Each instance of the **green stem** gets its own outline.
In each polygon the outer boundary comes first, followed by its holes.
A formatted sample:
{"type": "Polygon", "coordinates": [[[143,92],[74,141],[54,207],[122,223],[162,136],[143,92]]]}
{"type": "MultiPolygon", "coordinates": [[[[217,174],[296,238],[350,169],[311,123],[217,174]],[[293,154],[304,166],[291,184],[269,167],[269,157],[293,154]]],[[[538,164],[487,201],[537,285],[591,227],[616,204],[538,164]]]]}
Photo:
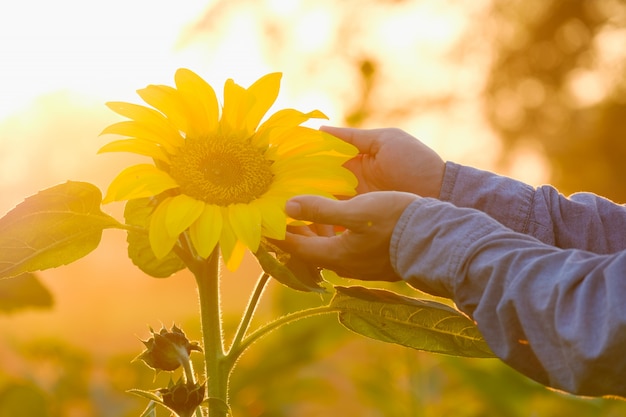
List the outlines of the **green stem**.
{"type": "Polygon", "coordinates": [[[118,225],[116,225],[116,229],[117,228],[128,231],[129,232],[133,232],[142,234],[147,235],[148,233],[148,229],[144,227],[136,226],[128,224],[122,223],[118,223],[118,225]]]}
{"type": "MultiPolygon", "coordinates": [[[[193,366],[190,360],[183,362],[184,375],[185,373],[186,382],[189,383],[195,384],[196,382],[195,375],[193,370],[193,366]]],[[[197,407],[195,411],[195,413],[196,417],[203,417],[201,407],[197,407]]]]}
{"type": "Polygon", "coordinates": [[[252,294],[247,306],[243,317],[240,323],[231,345],[230,351],[237,349],[245,335],[247,331],[263,291],[270,278],[269,274],[264,272],[260,277],[252,294]]]}
{"type": "Polygon", "coordinates": [[[207,395],[209,399],[209,417],[227,417],[229,367],[224,362],[225,357],[223,343],[219,286],[219,253],[216,249],[208,260],[196,265],[193,271],[197,281],[200,303],[201,323],[207,382],[207,395]]]}
{"type": "Polygon", "coordinates": [[[319,315],[333,313],[341,310],[337,308],[329,305],[303,310],[288,314],[274,321],[269,323],[253,332],[247,337],[241,341],[238,346],[233,346],[228,355],[228,360],[229,364],[234,364],[242,353],[251,345],[263,336],[284,325],[289,324],[302,319],[319,315]]]}

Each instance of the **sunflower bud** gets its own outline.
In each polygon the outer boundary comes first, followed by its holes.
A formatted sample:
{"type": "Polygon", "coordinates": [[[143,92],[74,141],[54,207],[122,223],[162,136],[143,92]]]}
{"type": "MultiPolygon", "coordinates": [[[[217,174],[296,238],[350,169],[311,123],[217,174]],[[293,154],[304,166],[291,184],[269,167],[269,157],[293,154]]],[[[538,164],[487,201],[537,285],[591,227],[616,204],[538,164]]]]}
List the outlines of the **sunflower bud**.
{"type": "Polygon", "coordinates": [[[153,337],[146,341],[142,341],[146,347],[146,350],[140,354],[138,358],[144,361],[150,367],[157,371],[173,371],[179,368],[180,366],[189,362],[189,356],[192,351],[202,351],[196,342],[189,342],[182,330],[174,325],[170,331],[164,328],[157,333],[150,329],[153,337]]]}
{"type": "Polygon", "coordinates": [[[180,417],[188,417],[192,416],[194,412],[204,399],[205,391],[205,384],[199,385],[198,383],[188,382],[184,382],[182,379],[174,384],[170,383],[169,387],[158,390],[162,397],[163,404],[176,413],[180,417]]]}

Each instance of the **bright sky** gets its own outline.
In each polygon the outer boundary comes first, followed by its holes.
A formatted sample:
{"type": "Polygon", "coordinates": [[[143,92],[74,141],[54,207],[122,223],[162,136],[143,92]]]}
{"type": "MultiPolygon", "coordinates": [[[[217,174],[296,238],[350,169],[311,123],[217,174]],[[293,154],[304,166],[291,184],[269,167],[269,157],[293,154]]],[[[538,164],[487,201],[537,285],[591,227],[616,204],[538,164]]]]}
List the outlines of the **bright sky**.
{"type": "Polygon", "coordinates": [[[93,2],[77,0],[9,0],[0,3],[0,118],[9,114],[26,105],[34,98],[43,93],[66,88],[114,97],[131,92],[151,79],[165,79],[166,73],[171,79],[172,69],[176,66],[173,49],[182,27],[192,21],[206,6],[208,2],[201,0],[186,0],[175,4],[169,1],[153,0],[109,0],[105,2],[93,2]]]}
{"type": "MultiPolygon", "coordinates": [[[[181,66],[189,66],[204,76],[210,75],[210,82],[220,82],[230,77],[246,85],[270,69],[265,62],[271,55],[280,56],[280,46],[285,46],[288,52],[322,56],[333,48],[334,34],[338,29],[337,7],[328,1],[278,0],[224,2],[216,9],[229,9],[205,30],[213,38],[202,45],[204,56],[197,49],[189,48],[175,50],[183,29],[188,28],[213,2],[205,0],[187,0],[176,3],[160,0],[112,0],[105,2],[89,2],[78,0],[9,0],[0,3],[0,119],[28,104],[34,98],[44,93],[67,88],[91,94],[124,99],[134,97],[134,90],[150,82],[171,82],[174,70],[181,66]],[[289,29],[288,44],[260,47],[259,42],[265,28],[258,25],[258,16],[271,16],[277,24],[289,29]]],[[[441,72],[439,57],[467,24],[461,11],[417,2],[404,8],[382,7],[375,15],[359,16],[361,29],[365,18],[374,20],[363,35],[372,39],[371,45],[390,60],[397,61],[397,78],[404,80],[411,75],[414,85],[432,86],[438,84],[431,79],[441,72]],[[415,74],[415,61],[421,60],[420,75],[415,74]],[[412,50],[417,53],[407,55],[412,50]]],[[[281,61],[279,70],[288,71],[289,61],[281,61]]],[[[369,51],[345,51],[346,56],[369,51]]],[[[301,74],[291,73],[292,80],[301,74]]],[[[293,70],[302,70],[296,64],[293,70]]]]}

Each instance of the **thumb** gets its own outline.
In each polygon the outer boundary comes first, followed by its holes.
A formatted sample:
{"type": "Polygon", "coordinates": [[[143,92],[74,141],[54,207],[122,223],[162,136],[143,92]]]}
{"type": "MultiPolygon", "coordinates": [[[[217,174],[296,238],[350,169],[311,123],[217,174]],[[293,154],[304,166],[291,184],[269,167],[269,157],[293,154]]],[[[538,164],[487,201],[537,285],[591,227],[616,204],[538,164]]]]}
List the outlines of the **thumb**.
{"type": "Polygon", "coordinates": [[[286,206],[286,214],[294,219],[305,220],[320,224],[337,225],[349,228],[352,224],[351,217],[348,211],[348,204],[349,200],[340,201],[313,195],[304,195],[295,197],[287,201],[286,206]]]}

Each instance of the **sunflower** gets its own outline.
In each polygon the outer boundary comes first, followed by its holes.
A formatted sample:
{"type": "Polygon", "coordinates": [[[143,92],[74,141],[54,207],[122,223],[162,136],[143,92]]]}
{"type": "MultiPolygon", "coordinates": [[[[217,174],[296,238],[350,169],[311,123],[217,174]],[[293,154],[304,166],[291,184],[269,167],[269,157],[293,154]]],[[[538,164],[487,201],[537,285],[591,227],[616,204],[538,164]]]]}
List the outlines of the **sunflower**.
{"type": "Polygon", "coordinates": [[[285,202],[297,194],[314,194],[328,197],[355,195],[356,177],[341,165],[357,154],[356,148],[328,134],[300,125],[311,118],[327,118],[320,110],[305,113],[292,109],[279,110],[261,123],[263,118],[278,96],[282,74],[274,73],[263,76],[246,90],[229,78],[224,85],[224,99],[221,111],[214,89],[200,77],[188,69],[178,69],[175,75],[175,86],[151,85],[138,91],[139,96],[151,107],[123,102],[111,102],[106,105],[116,113],[129,119],[108,126],[102,133],[121,135],[126,137],[109,143],[98,152],[130,152],[152,158],[152,162],[127,167],[112,180],[103,203],[159,196],[159,203],[152,213],[149,223],[149,242],[157,259],[166,256],[178,242],[181,234],[186,233],[197,255],[207,258],[218,244],[229,270],[237,269],[246,250],[257,251],[262,237],[284,239],[288,219],[285,213],[285,202]]]}

